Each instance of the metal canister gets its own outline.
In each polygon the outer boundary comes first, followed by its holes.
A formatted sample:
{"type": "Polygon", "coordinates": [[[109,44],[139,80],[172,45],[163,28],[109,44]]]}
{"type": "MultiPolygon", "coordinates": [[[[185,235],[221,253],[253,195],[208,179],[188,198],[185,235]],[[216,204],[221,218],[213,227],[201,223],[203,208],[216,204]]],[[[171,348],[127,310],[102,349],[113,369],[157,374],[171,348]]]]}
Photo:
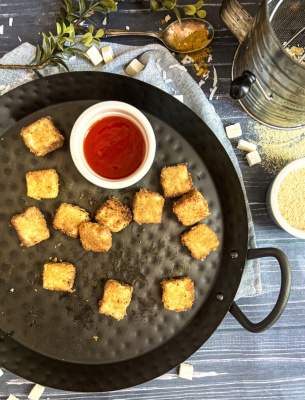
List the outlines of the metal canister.
{"type": "MultiPolygon", "coordinates": [[[[239,41],[240,45],[235,55],[232,70],[231,96],[239,100],[240,104],[251,117],[263,124],[282,129],[293,129],[305,126],[305,66],[293,58],[286,52],[284,45],[277,36],[271,24],[268,5],[271,1],[263,0],[259,8],[257,15],[253,18],[244,10],[236,0],[224,0],[220,12],[221,17],[227,26],[239,41]]],[[[294,1],[294,7],[299,5],[304,7],[304,0],[294,1]]],[[[288,24],[292,22],[285,20],[282,24],[288,24]]],[[[304,8],[300,10],[304,12],[304,8]]]]}

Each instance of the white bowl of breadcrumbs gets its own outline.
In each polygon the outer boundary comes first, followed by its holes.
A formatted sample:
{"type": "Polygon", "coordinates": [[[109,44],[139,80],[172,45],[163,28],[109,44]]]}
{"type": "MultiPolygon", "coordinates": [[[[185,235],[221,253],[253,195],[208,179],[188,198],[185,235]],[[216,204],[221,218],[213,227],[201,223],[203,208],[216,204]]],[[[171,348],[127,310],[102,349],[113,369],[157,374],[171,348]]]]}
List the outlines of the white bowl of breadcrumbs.
{"type": "Polygon", "coordinates": [[[268,190],[266,203],[270,216],[276,224],[287,232],[296,237],[303,239],[305,239],[305,157],[289,163],[277,176],[271,184],[268,190]]]}

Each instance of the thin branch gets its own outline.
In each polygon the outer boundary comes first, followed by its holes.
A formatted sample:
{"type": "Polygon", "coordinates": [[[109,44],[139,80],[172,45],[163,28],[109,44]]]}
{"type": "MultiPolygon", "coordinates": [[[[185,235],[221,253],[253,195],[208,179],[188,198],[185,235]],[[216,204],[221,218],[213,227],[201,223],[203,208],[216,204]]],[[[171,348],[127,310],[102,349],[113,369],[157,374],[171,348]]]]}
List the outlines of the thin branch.
{"type": "Polygon", "coordinates": [[[37,70],[45,68],[49,64],[51,60],[46,60],[44,63],[36,65],[1,65],[0,63],[0,69],[9,69],[13,70],[22,69],[26,69],[37,70]]]}

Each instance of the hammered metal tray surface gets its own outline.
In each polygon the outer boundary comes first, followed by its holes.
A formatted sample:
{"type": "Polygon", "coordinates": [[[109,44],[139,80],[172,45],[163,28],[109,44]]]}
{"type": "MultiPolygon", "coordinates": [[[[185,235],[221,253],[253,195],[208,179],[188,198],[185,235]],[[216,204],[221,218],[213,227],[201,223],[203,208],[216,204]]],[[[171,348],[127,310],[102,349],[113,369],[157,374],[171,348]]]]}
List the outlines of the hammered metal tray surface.
{"type": "Polygon", "coordinates": [[[64,74],[72,92],[74,83],[85,88],[82,96],[74,90],[67,98],[49,91],[50,84],[59,85],[62,75],[25,85],[6,95],[0,100],[1,116],[5,116],[7,125],[1,127],[3,133],[0,143],[0,188],[1,192],[0,209],[1,249],[0,272],[0,326],[3,332],[2,350],[2,365],[27,378],[24,367],[27,355],[31,353],[35,371],[42,362],[44,367],[36,373],[35,380],[43,384],[59,388],[96,391],[112,390],[133,385],[154,378],[179,363],[203,343],[218,326],[233,300],[241,275],[247,246],[245,209],[240,187],[234,170],[225,152],[207,127],[188,109],[157,89],[137,81],[139,97],[144,94],[155,99],[157,107],[146,106],[144,101],[140,105],[131,90],[135,81],[109,74],[64,74]],[[195,185],[207,199],[212,215],[203,221],[219,235],[220,247],[203,261],[193,259],[186,248],[181,245],[180,236],[186,229],[172,213],[173,199],[167,199],[161,224],[155,225],[132,223],[120,233],[114,233],[112,249],[104,254],[84,251],[79,240],[67,236],[52,228],[52,219],[57,208],[63,201],[84,207],[93,216],[98,206],[110,196],[114,195],[130,206],[137,190],[142,187],[162,193],[159,177],[163,166],[176,164],[186,161],[195,185]],[[156,156],[151,170],[137,185],[121,190],[108,190],[97,187],[85,180],[75,168],[69,152],[69,136],[74,122],[84,110],[100,100],[123,100],[141,109],[150,121],[155,132],[157,145],[156,156]],[[43,157],[37,157],[26,148],[20,135],[21,128],[44,116],[50,116],[66,139],[63,147],[43,157]],[[51,238],[31,248],[21,247],[16,232],[9,222],[12,216],[30,206],[36,206],[45,214],[51,238]],[[163,278],[189,275],[195,284],[195,301],[192,309],[183,313],[174,313],[162,308],[160,282],[163,278]],[[133,297],[126,316],[122,321],[98,314],[98,302],[102,297],[105,281],[112,278],[134,286],[133,297]],[[48,292],[42,288],[43,263],[55,258],[75,264],[76,270],[75,293],[48,292]],[[60,191],[57,199],[37,201],[26,196],[25,172],[54,167],[59,175],[60,191]],[[49,376],[56,363],[74,376],[73,383],[49,376]],[[112,81],[111,87],[121,84],[125,85],[125,95],[104,93],[112,81]],[[26,108],[32,104],[24,118],[19,118],[14,96],[18,93],[18,100],[26,108]],[[167,107],[169,114],[174,113],[173,124],[157,112],[160,103],[167,107]],[[87,380],[78,378],[78,366],[86,367],[87,380]],[[120,382],[115,381],[110,370],[121,370],[120,382]],[[228,253],[238,249],[240,260],[231,260],[228,253]],[[152,363],[160,350],[162,354],[161,367],[152,363]],[[24,354],[17,361],[13,355],[18,346],[24,354]],[[178,339],[179,349],[172,355],[170,349],[178,339]],[[217,301],[215,295],[220,292],[225,296],[222,302],[217,301]],[[174,111],[184,113],[182,124],[174,111]],[[145,373],[140,366],[144,360],[145,365],[151,363],[145,373]],[[135,370],[123,375],[127,364],[135,370]],[[92,87],[100,80],[100,93],[92,87]],[[80,75],[88,79],[80,84],[80,75]],[[27,89],[32,89],[29,99],[27,89]],[[195,139],[197,145],[188,143],[195,139]],[[233,192],[228,190],[233,183],[233,192]],[[211,162],[214,156],[215,168],[211,162]]]}

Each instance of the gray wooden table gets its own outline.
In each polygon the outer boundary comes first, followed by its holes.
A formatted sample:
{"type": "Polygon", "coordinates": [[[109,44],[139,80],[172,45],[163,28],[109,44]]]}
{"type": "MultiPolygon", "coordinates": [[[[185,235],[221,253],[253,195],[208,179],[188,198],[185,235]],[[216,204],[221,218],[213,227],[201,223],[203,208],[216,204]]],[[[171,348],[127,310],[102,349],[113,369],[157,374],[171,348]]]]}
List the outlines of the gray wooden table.
{"type": "MultiPolygon", "coordinates": [[[[165,400],[176,399],[263,399],[283,399],[296,400],[305,399],[305,242],[292,237],[274,225],[267,214],[265,197],[268,186],[273,177],[258,166],[249,168],[243,154],[236,150],[242,170],[256,230],[258,247],[274,246],[284,251],[291,262],[292,274],[292,290],[290,300],[286,309],[280,320],[269,330],[261,334],[251,334],[246,331],[228,314],[221,325],[207,343],[188,360],[194,367],[195,372],[192,382],[177,377],[177,371],[173,370],[155,380],[134,388],[118,392],[98,394],[67,393],[50,389],[46,389],[42,399],[114,399],[118,400],[153,399],[165,400]]],[[[23,0],[0,0],[0,26],[4,24],[4,31],[0,38],[0,57],[24,41],[35,44],[41,41],[41,31],[54,31],[54,18],[60,6],[60,0],[23,0]],[[13,17],[13,26],[9,27],[9,17],[13,17]]],[[[238,105],[228,97],[232,60],[238,45],[237,41],[225,27],[218,16],[221,0],[208,0],[206,6],[207,18],[215,28],[215,38],[213,42],[213,61],[218,73],[218,90],[213,103],[224,124],[240,122],[246,130],[249,118],[238,105]]],[[[263,319],[271,309],[278,295],[280,277],[277,261],[265,258],[261,263],[263,291],[264,295],[241,299],[237,302],[253,321],[263,319]]],[[[127,0],[118,4],[119,11],[112,15],[110,27],[135,29],[158,30],[161,26],[161,19],[167,15],[167,11],[161,10],[154,14],[149,13],[149,0],[127,0]]],[[[26,399],[32,384],[6,371],[0,379],[0,399],[6,399],[10,393],[22,399],[26,399]]],[[[147,44],[152,39],[138,38],[118,38],[118,42],[127,44],[140,45],[147,44]]],[[[253,16],[258,8],[259,0],[241,2],[253,16]]],[[[207,95],[213,83],[209,79],[202,88],[207,95]]],[[[99,18],[101,25],[104,17],[99,18]]],[[[191,4],[189,0],[183,4],[191,4]]]]}

